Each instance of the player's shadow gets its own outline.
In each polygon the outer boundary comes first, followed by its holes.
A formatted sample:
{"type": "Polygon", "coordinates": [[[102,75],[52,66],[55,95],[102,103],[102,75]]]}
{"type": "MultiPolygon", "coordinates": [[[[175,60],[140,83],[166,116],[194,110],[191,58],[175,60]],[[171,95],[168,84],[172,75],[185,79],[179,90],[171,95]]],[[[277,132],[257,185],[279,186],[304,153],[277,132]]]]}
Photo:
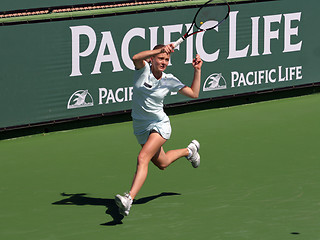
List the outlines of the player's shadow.
{"type": "MultiPolygon", "coordinates": [[[[74,205],[81,206],[85,205],[98,206],[103,206],[107,207],[106,214],[110,215],[112,217],[112,221],[107,222],[100,225],[107,226],[112,226],[124,223],[122,221],[124,217],[120,214],[117,206],[114,199],[101,198],[97,198],[87,197],[87,193],[69,194],[65,193],[61,193],[61,197],[62,196],[67,198],[51,203],[54,205],[74,205]]],[[[178,193],[164,192],[163,193],[156,195],[151,196],[138,199],[133,202],[134,205],[147,203],[160,197],[169,196],[180,195],[182,195],[178,193]]]]}

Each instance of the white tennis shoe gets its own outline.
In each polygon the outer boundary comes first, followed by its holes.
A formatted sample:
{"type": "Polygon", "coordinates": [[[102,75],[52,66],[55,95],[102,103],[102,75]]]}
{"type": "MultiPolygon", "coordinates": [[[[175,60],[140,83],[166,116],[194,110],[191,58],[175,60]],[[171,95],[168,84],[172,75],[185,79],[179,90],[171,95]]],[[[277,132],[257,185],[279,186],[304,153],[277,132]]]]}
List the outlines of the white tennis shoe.
{"type": "Polygon", "coordinates": [[[192,140],[190,144],[189,144],[187,148],[192,152],[191,156],[188,158],[187,158],[191,163],[194,168],[197,168],[200,164],[200,156],[198,152],[200,148],[200,143],[196,140],[192,140]]]}
{"type": "Polygon", "coordinates": [[[125,193],[124,197],[118,194],[115,196],[115,200],[116,204],[119,208],[119,213],[124,216],[128,216],[129,214],[130,209],[132,205],[133,201],[131,197],[128,193],[125,193]]]}

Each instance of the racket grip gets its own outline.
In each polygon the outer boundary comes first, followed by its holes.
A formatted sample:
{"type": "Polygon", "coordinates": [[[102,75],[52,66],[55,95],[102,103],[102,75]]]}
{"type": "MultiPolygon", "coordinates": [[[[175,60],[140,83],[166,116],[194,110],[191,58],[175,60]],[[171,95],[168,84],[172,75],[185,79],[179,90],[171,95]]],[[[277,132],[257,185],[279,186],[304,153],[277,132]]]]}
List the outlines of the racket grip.
{"type": "Polygon", "coordinates": [[[174,48],[180,45],[184,40],[184,38],[182,37],[178,39],[174,44],[174,48]]]}

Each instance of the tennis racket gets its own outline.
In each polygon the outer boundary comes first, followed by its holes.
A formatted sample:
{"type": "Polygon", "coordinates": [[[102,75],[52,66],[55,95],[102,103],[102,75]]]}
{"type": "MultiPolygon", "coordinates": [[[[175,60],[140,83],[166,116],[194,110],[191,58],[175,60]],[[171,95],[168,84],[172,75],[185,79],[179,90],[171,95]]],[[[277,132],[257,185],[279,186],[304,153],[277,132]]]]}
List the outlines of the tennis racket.
{"type": "Polygon", "coordinates": [[[230,11],[230,7],[227,1],[225,0],[209,0],[200,7],[195,15],[192,23],[190,27],[187,32],[174,43],[174,47],[176,47],[182,43],[185,39],[195,34],[211,30],[215,28],[221,24],[228,18],[230,11]],[[191,32],[195,26],[196,30],[193,32],[191,32]]]}

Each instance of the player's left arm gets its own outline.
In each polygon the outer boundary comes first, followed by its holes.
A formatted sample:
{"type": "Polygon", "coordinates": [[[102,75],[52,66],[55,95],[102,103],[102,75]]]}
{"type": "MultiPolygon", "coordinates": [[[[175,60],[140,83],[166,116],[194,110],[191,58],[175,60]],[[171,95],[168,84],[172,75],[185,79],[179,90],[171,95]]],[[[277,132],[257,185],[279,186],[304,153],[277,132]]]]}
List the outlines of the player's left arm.
{"type": "Polygon", "coordinates": [[[201,69],[203,62],[199,55],[197,54],[195,58],[194,57],[193,62],[192,64],[194,68],[194,74],[193,81],[191,87],[186,86],[179,90],[179,93],[191,98],[197,98],[199,97],[201,78],[201,69]]]}

